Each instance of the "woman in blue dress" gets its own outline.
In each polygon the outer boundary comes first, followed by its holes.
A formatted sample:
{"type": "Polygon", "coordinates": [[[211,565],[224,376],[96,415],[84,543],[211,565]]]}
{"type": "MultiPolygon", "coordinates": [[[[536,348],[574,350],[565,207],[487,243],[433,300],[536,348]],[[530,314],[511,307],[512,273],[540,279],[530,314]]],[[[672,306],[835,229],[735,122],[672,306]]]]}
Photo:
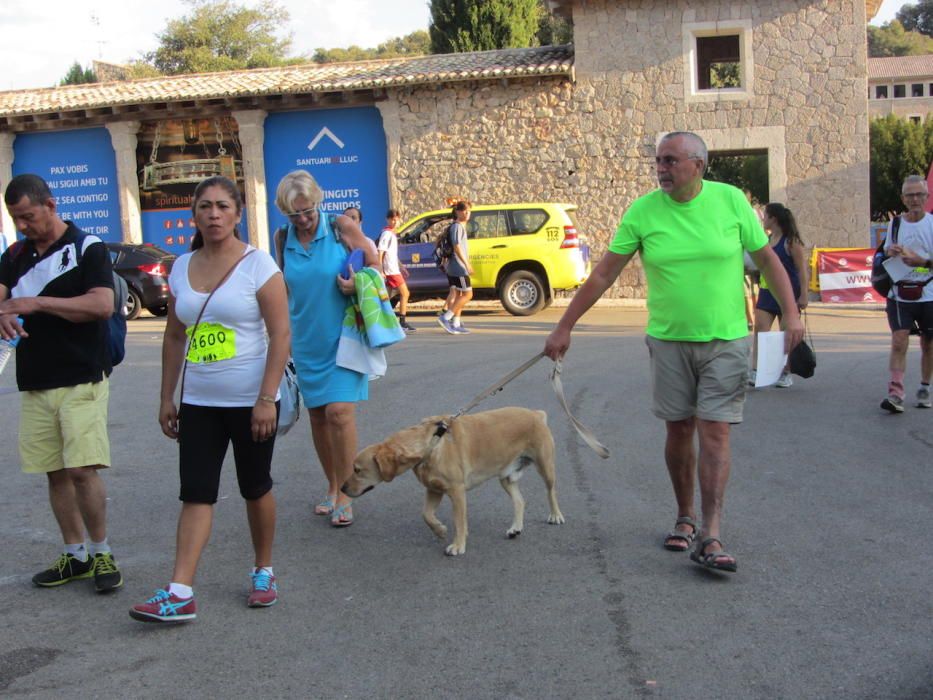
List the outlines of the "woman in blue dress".
{"type": "Polygon", "coordinates": [[[288,288],[289,310],[292,332],[292,352],[302,396],[309,411],[313,444],[328,482],[327,496],[313,508],[316,515],[330,515],[333,527],[345,527],[353,523],[352,501],[339,490],[350,475],[357,450],[356,403],[368,399],[368,376],[336,365],[336,355],[344,315],[354,284],[341,278],[348,251],[362,248],[367,267],[379,264],[375,246],[348,216],[330,216],[322,210],[323,192],[309,172],[298,170],[287,174],[277,186],[276,205],[290,223],[275,236],[278,260],[288,288]]]}

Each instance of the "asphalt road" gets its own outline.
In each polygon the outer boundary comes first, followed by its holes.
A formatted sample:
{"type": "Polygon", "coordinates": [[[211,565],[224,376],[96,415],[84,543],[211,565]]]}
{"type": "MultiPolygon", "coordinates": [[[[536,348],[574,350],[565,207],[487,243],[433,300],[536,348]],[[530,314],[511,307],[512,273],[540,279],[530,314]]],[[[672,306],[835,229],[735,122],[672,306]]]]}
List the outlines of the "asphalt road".
{"type": "MultiPolygon", "coordinates": [[[[203,558],[196,587],[199,619],[174,628],[131,621],[126,610],[169,581],[178,509],[176,451],[156,425],[162,320],[147,317],[131,323],[127,361],[112,376],[110,425],[115,465],[108,472],[110,538],[127,581],[120,592],[100,597],[86,580],[50,590],[32,588],[29,577],[58,555],[59,535],[47,503],[45,480],[20,473],[15,445],[19,408],[16,395],[1,397],[0,436],[6,448],[0,518],[3,557],[0,656],[0,695],[7,697],[126,697],[477,698],[922,698],[933,693],[933,556],[927,543],[933,511],[933,411],[910,408],[901,416],[885,415],[877,407],[886,390],[888,333],[881,312],[821,307],[809,312],[819,364],[815,377],[785,389],[754,390],[748,397],[745,423],[733,430],[733,466],[722,537],[740,564],[737,575],[716,575],[659,546],[676,513],[662,455],[663,425],[650,414],[643,310],[600,307],[582,320],[565,363],[563,381],[574,412],[613,452],[603,462],[580,441],[557,405],[543,361],[479,408],[514,405],[546,409],[557,444],[559,499],[567,524],[549,526],[543,486],[534,472],[520,481],[527,503],[525,532],[514,541],[504,538],[511,516],[509,498],[491,481],[468,495],[470,534],[466,556],[450,559],[419,517],[423,490],[410,473],[365,495],[355,505],[356,524],[338,532],[310,511],[325,487],[305,421],[277,443],[274,469],[278,514],[275,564],[281,602],[270,609],[246,609],[247,570],[252,561],[245,514],[230,463],[225,469],[211,542],[203,558]]],[[[522,320],[491,309],[469,314],[470,336],[448,336],[425,311],[411,316],[420,331],[389,351],[390,374],[371,385],[371,398],[359,411],[361,447],[429,415],[454,412],[482,389],[540,350],[559,308],[522,320]]],[[[917,381],[919,354],[915,343],[909,358],[909,387],[917,381]]],[[[0,388],[12,386],[12,366],[0,379],[0,388]]],[[[439,514],[450,523],[449,504],[439,514]]]]}

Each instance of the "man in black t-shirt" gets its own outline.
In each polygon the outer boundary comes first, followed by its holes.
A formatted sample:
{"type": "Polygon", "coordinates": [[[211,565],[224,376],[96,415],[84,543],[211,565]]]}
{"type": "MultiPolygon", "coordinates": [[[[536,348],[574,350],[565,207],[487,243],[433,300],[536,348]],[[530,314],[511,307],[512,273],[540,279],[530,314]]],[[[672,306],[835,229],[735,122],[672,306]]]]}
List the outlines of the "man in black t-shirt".
{"type": "Polygon", "coordinates": [[[114,311],[113,281],[109,251],[98,237],[84,234],[71,222],[65,222],[57,215],[55,199],[44,179],[28,173],[11,179],[3,199],[17,229],[26,239],[12,244],[0,257],[0,335],[5,339],[21,336],[16,351],[16,378],[22,395],[19,442],[23,472],[47,474],[51,506],[63,536],[64,551],[51,567],[33,576],[35,585],[49,587],[92,576],[98,592],[112,591],[122,585],[122,576],[116,565],[106,537],[106,488],[97,471],[110,465],[107,419],[111,365],[108,344],[107,320],[114,311]]]}

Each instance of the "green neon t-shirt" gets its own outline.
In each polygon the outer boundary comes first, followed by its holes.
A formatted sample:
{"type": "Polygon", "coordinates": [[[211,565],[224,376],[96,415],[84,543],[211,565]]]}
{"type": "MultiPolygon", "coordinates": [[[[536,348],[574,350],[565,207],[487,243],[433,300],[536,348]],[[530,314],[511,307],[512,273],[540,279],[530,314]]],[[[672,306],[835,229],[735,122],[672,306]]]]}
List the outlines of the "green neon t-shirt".
{"type": "Polygon", "coordinates": [[[700,193],[689,202],[679,203],[659,189],[635,200],[623,216],[609,250],[622,256],[639,251],[648,283],[647,305],[649,316],[646,334],[664,340],[702,342],[713,340],[734,340],[748,335],[744,306],[744,273],[743,250],[757,251],[769,242],[755,212],[740,189],[722,183],[704,181],[700,193]]]}

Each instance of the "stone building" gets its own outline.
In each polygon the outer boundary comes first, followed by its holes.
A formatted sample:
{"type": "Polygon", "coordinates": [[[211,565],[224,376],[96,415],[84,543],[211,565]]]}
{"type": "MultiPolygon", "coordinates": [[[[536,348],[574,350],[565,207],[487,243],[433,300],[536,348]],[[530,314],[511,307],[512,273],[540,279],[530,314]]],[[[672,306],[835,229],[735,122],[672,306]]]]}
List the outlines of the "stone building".
{"type": "MultiPolygon", "coordinates": [[[[247,230],[257,246],[268,247],[269,232],[282,218],[269,208],[278,178],[293,167],[306,167],[321,181],[334,208],[353,201],[376,213],[390,204],[412,214],[440,206],[446,196],[463,195],[477,202],[551,200],[577,203],[580,227],[600,255],[629,201],[655,187],[653,153],[658,139],[670,130],[697,130],[716,154],[767,154],[770,198],[791,206],[809,243],[824,246],[863,246],[868,234],[868,112],[865,26],[881,0],[551,0],[551,8],[573,22],[574,45],[339,64],[299,66],[0,93],[0,184],[27,167],[62,176],[55,182],[78,214],[81,196],[100,205],[86,216],[110,213],[112,223],[97,224],[100,234],[125,240],[182,243],[188,226],[184,198],[196,176],[226,171],[241,180],[247,197],[247,230]],[[93,137],[99,140],[81,163],[65,157],[93,137]],[[108,134],[113,161],[88,166],[106,149],[108,134]],[[71,195],[95,186],[103,183],[111,190],[71,195]],[[90,177],[94,166],[114,175],[90,177]],[[112,213],[99,206],[107,201],[120,206],[112,213]],[[88,177],[70,177],[69,167],[88,177]]],[[[612,294],[640,297],[644,284],[638,264],[628,268],[612,294]]]]}
{"type": "Polygon", "coordinates": [[[892,114],[918,122],[924,121],[933,103],[933,54],[928,55],[874,58],[868,58],[868,81],[869,113],[871,118],[880,117],[892,114]]]}

